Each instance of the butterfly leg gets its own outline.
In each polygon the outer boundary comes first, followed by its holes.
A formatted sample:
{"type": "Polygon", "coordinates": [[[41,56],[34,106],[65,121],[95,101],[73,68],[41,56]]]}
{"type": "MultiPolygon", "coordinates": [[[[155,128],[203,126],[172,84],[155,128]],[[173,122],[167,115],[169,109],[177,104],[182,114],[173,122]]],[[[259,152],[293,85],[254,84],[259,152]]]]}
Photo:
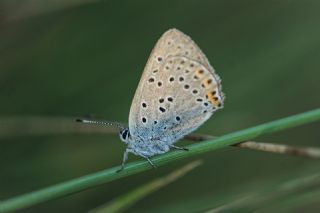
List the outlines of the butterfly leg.
{"type": "Polygon", "coordinates": [[[120,172],[124,169],[125,165],[126,162],[128,158],[128,153],[131,152],[127,149],[124,153],[123,158],[122,165],[121,163],[121,168],[115,172],[119,173],[120,172]]]}
{"type": "Polygon", "coordinates": [[[168,145],[172,148],[174,148],[180,150],[189,151],[189,149],[184,147],[180,147],[173,145],[168,145]]]}
{"type": "Polygon", "coordinates": [[[140,155],[140,156],[146,159],[153,168],[157,168],[156,167],[152,161],[151,162],[150,158],[141,154],[140,155]]]}
{"type": "Polygon", "coordinates": [[[153,168],[157,168],[156,167],[151,160],[147,157],[145,157],[149,163],[153,168]]]}

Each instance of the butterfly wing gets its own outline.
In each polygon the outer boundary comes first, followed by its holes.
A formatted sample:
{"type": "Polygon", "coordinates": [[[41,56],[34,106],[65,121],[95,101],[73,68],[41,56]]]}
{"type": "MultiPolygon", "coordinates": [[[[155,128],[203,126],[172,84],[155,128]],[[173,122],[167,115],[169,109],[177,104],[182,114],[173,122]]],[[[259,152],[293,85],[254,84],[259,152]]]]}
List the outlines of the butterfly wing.
{"type": "Polygon", "coordinates": [[[206,121],[212,114],[216,110],[223,107],[223,101],[224,97],[221,88],[220,80],[209,63],[207,59],[198,46],[186,35],[175,29],[171,29],[164,33],[155,46],[150,56],[146,65],[137,89],[130,109],[129,120],[129,128],[132,136],[150,142],[159,140],[169,143],[173,143],[187,134],[193,131],[206,121]]]}

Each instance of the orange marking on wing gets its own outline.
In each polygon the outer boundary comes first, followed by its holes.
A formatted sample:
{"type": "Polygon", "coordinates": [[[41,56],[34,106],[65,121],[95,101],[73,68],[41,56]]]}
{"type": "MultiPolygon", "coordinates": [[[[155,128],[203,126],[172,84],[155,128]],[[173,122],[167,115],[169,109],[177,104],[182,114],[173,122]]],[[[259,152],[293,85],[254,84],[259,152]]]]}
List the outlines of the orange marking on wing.
{"type": "Polygon", "coordinates": [[[217,107],[220,103],[220,102],[218,98],[219,97],[214,96],[215,92],[208,91],[207,94],[207,98],[211,104],[215,107],[217,107]]]}
{"type": "Polygon", "coordinates": [[[212,84],[212,79],[209,79],[207,78],[203,80],[202,83],[206,89],[209,89],[211,84],[212,84]]]}
{"type": "Polygon", "coordinates": [[[199,79],[203,76],[204,72],[203,70],[198,70],[195,72],[195,76],[199,79]]]}

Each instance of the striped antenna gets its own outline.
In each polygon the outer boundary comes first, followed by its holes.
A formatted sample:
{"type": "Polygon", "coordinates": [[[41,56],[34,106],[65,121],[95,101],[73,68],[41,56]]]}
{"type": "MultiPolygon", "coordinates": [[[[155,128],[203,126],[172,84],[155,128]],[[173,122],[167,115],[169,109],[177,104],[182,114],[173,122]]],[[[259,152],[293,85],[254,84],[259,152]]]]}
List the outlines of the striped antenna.
{"type": "Polygon", "coordinates": [[[82,119],[78,118],[77,120],[76,118],[76,122],[84,123],[89,124],[96,124],[101,125],[114,126],[120,129],[121,130],[125,129],[125,127],[121,124],[117,122],[113,122],[105,121],[94,120],[82,119]]]}

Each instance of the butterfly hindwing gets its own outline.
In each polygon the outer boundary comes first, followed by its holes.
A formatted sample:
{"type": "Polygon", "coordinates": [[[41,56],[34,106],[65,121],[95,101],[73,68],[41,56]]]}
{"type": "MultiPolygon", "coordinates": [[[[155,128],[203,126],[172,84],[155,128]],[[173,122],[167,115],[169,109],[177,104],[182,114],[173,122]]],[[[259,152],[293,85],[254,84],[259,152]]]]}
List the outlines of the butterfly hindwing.
{"type": "Polygon", "coordinates": [[[131,106],[129,118],[129,127],[131,135],[150,142],[160,140],[168,143],[172,143],[194,130],[206,121],[212,114],[216,110],[222,107],[223,103],[223,95],[221,91],[220,79],[214,72],[208,61],[197,45],[187,36],[176,29],[173,29],[168,31],[160,38],[152,52],[146,65],[137,89],[131,106]]]}

